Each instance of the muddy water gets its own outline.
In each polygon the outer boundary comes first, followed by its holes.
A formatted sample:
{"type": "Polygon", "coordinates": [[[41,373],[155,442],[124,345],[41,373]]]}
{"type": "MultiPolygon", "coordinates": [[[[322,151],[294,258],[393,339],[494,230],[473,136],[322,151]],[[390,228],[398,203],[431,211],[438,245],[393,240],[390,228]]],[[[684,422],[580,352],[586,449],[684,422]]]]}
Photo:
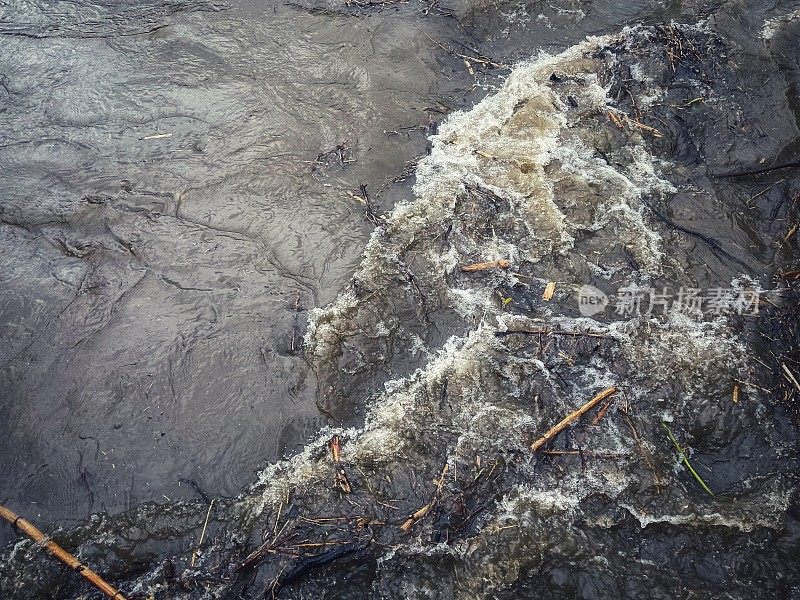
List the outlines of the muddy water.
{"type": "Polygon", "coordinates": [[[4,498],[44,522],[85,517],[93,511],[118,511],[146,500],[180,499],[195,494],[179,480],[190,479],[213,494],[233,495],[265,464],[293,450],[325,422],[314,404],[316,383],[301,357],[300,346],[308,309],[331,302],[356,265],[372,223],[366,218],[359,185],[374,195],[424,152],[426,127],[463,99],[472,84],[468,76],[441,77],[446,62],[427,37],[441,36],[441,20],[407,18],[395,12],[373,16],[318,14],[284,4],[225,6],[199,2],[76,5],[22,3],[6,6],[3,14],[2,283],[2,486],[4,498]]]}
{"type": "MultiPolygon", "coordinates": [[[[132,592],[167,597],[263,596],[265,590],[290,596],[563,597],[789,597],[798,593],[795,392],[790,374],[798,369],[796,271],[797,182],[792,169],[768,169],[798,160],[794,5],[563,3],[556,5],[195,5],[96,7],[89,11],[18,6],[4,14],[8,141],[4,149],[3,334],[8,341],[4,381],[4,500],[22,513],[70,529],[62,539],[132,592]],[[585,283],[612,293],[622,287],[768,289],[760,316],[668,314],[637,318],[609,310],[586,319],[578,313],[575,292],[585,283]],[[619,398],[598,424],[565,432],[554,448],[567,454],[533,456],[527,445],[599,389],[618,385],[619,398]],[[353,493],[336,492],[326,441],[339,434],[353,493]],[[662,422],[687,446],[712,498],[677,460],[662,422]],[[216,500],[205,550],[194,568],[187,563],[212,497],[216,500]],[[252,549],[275,541],[260,568],[231,571],[252,549]],[[511,269],[462,274],[464,263],[508,258],[511,269]],[[404,534],[398,525],[433,498],[431,513],[404,534]],[[621,30],[629,22],[664,25],[674,18],[691,25],[621,30]],[[540,300],[546,281],[558,281],[554,301],[540,300]],[[542,51],[556,54],[505,69],[542,51]],[[441,119],[485,96],[476,108],[441,119]]],[[[3,588],[33,598],[48,588],[73,598],[83,589],[24,544],[5,553],[3,588]]]]}

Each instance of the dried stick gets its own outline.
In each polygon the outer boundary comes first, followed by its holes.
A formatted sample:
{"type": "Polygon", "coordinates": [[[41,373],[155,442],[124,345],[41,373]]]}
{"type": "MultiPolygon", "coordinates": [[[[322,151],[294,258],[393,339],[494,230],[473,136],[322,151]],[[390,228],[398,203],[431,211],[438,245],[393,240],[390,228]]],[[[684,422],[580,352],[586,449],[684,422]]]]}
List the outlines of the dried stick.
{"type": "Polygon", "coordinates": [[[335,435],[329,442],[329,446],[336,471],[335,482],[336,486],[344,493],[351,493],[352,489],[345,470],[341,463],[341,444],[339,436],[335,435]]]}
{"type": "MultiPolygon", "coordinates": [[[[233,570],[237,572],[250,569],[262,562],[267,555],[276,551],[278,547],[278,539],[283,533],[287,527],[293,521],[287,520],[278,532],[276,532],[272,540],[266,541],[260,546],[252,552],[238,565],[233,570]]],[[[284,539],[280,542],[283,543],[294,536],[294,534],[284,539]]],[[[276,528],[277,526],[277,518],[276,520],[276,528]]]]}
{"type": "Polygon", "coordinates": [[[408,533],[416,522],[423,518],[431,509],[434,505],[434,501],[432,501],[425,505],[416,511],[406,519],[400,528],[404,532],[408,533]]]}
{"type": "Polygon", "coordinates": [[[535,452],[555,438],[559,433],[565,429],[572,423],[605,399],[617,392],[617,388],[613,386],[602,391],[578,409],[568,415],[548,431],[531,445],[531,449],[535,452]]]}
{"type": "Polygon", "coordinates": [[[547,328],[532,328],[530,329],[523,329],[500,331],[495,332],[495,337],[505,337],[514,334],[527,335],[566,336],[580,337],[582,336],[589,337],[604,338],[609,336],[606,333],[590,331],[578,331],[554,330],[547,328]]]}
{"type": "Polygon", "coordinates": [[[211,513],[214,503],[215,499],[212,499],[209,506],[198,544],[192,553],[191,558],[190,567],[194,567],[196,560],[200,556],[201,552],[201,548],[204,541],[205,536],[211,513]]]}
{"type": "Polygon", "coordinates": [[[431,501],[419,509],[414,513],[408,517],[400,527],[403,532],[408,533],[416,522],[423,518],[435,505],[442,491],[444,484],[446,475],[448,471],[448,466],[446,463],[437,482],[436,481],[437,488],[431,501]]]}
{"type": "Polygon", "coordinates": [[[639,435],[629,414],[623,411],[624,419],[631,431],[634,440],[640,453],[652,475],[654,484],[658,493],[661,491],[661,483],[659,475],[652,460],[652,456],[639,435]]]}
{"type": "Polygon", "coordinates": [[[590,458],[617,459],[626,457],[626,455],[619,453],[612,453],[576,450],[565,450],[561,451],[545,450],[541,453],[550,456],[578,456],[590,458]]]}
{"type": "Polygon", "coordinates": [[[493,260],[495,261],[481,262],[462,266],[461,269],[464,272],[473,272],[495,268],[506,269],[510,266],[510,262],[505,259],[493,260]]]}
{"type": "Polygon", "coordinates": [[[597,414],[590,424],[595,427],[604,417],[614,401],[612,397],[600,408],[597,414]]]}
{"type": "Polygon", "coordinates": [[[125,600],[123,594],[109,584],[75,557],[60,547],[29,522],[4,506],[0,505],[0,516],[6,520],[36,542],[42,545],[56,558],[73,570],[77,572],[96,588],[113,600],[125,600]]]}
{"type": "Polygon", "coordinates": [[[787,366],[785,362],[781,364],[784,373],[787,380],[794,384],[798,391],[800,391],[800,383],[789,368],[787,366]]]}

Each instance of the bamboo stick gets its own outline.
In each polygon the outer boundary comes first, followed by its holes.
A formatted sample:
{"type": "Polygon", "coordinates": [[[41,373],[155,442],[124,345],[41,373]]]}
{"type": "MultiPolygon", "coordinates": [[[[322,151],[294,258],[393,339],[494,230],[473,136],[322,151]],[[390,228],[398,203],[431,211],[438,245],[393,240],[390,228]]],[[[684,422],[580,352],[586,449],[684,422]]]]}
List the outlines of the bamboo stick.
{"type": "Polygon", "coordinates": [[[531,445],[531,449],[535,452],[543,446],[553,440],[559,433],[565,429],[572,423],[605,399],[617,392],[617,388],[613,386],[602,391],[578,409],[568,415],[544,434],[531,445]]]}
{"type": "Polygon", "coordinates": [[[0,516],[6,520],[36,542],[41,544],[56,558],[73,570],[77,572],[96,588],[113,600],[126,600],[124,595],[104,580],[97,574],[46,536],[31,523],[4,506],[0,504],[0,516]]]}

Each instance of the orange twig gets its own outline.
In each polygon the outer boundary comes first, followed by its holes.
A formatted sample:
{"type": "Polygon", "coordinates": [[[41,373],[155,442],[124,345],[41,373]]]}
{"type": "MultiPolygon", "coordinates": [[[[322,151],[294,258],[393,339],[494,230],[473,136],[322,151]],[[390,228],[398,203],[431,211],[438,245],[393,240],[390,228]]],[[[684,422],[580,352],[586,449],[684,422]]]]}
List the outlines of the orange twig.
{"type": "Polygon", "coordinates": [[[531,445],[531,449],[535,452],[555,438],[559,433],[565,429],[572,423],[605,399],[617,392],[617,388],[613,386],[602,391],[578,409],[568,415],[548,431],[531,445]]]}
{"type": "Polygon", "coordinates": [[[36,542],[42,545],[56,558],[73,570],[77,572],[96,588],[113,600],[126,600],[122,593],[104,580],[97,574],[46,536],[32,524],[4,506],[0,505],[0,516],[6,520],[36,542]]]}
{"type": "Polygon", "coordinates": [[[416,522],[423,518],[435,505],[441,492],[442,491],[448,469],[448,465],[446,463],[437,482],[436,481],[437,487],[436,491],[430,502],[419,509],[407,518],[401,526],[400,529],[405,532],[408,533],[416,522]]]}
{"type": "Polygon", "coordinates": [[[602,420],[613,403],[615,399],[611,398],[601,407],[595,417],[592,421],[591,425],[594,426],[598,424],[602,420]]]}
{"type": "Polygon", "coordinates": [[[481,262],[462,266],[461,269],[464,272],[472,272],[490,269],[493,268],[507,269],[510,265],[509,261],[504,259],[494,260],[495,261],[481,262]]]}
{"type": "Polygon", "coordinates": [[[335,484],[343,493],[351,493],[352,489],[345,470],[341,463],[340,454],[341,456],[341,444],[339,436],[335,436],[329,441],[329,445],[336,471],[335,484]]]}

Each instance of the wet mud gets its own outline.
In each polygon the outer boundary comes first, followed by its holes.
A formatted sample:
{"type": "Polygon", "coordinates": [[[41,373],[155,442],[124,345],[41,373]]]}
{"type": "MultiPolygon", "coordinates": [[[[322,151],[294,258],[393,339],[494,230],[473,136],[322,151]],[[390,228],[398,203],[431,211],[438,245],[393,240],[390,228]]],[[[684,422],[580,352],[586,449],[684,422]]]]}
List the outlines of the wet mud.
{"type": "MultiPolygon", "coordinates": [[[[37,13],[17,10],[3,37],[18,45],[5,79],[12,136],[3,153],[3,319],[9,351],[3,371],[4,501],[61,529],[56,538],[133,597],[178,598],[266,597],[589,598],[624,597],[792,598],[800,592],[797,472],[798,324],[798,131],[797,7],[790,3],[628,3],[500,4],[452,3],[275,5],[267,28],[263,7],[187,5],[136,20],[150,33],[132,33],[131,13],[105,8],[42,25],[37,13]],[[728,290],[728,303],[691,311],[652,302],[653,291],[728,290]],[[618,391],[536,453],[530,447],[545,431],[602,389],[618,391]],[[48,57],[78,44],[63,86],[43,85],[48,57]],[[604,311],[583,314],[577,298],[587,284],[612,299],[604,311]],[[651,290],[644,311],[621,310],[620,300],[630,288],[651,290]],[[151,97],[137,95],[137,85],[161,89],[151,97]],[[206,517],[210,525],[199,553],[196,546],[206,517]]],[[[12,597],[75,597],[92,592],[30,543],[20,541],[4,550],[0,587],[12,597]]]]}

